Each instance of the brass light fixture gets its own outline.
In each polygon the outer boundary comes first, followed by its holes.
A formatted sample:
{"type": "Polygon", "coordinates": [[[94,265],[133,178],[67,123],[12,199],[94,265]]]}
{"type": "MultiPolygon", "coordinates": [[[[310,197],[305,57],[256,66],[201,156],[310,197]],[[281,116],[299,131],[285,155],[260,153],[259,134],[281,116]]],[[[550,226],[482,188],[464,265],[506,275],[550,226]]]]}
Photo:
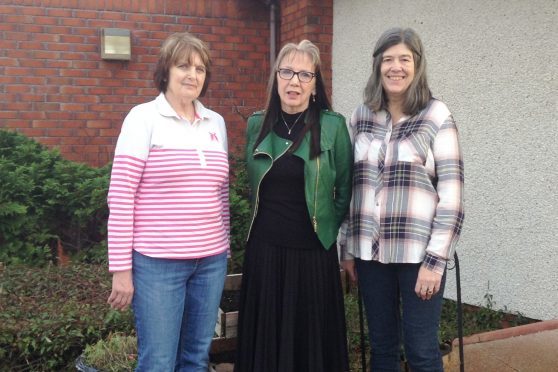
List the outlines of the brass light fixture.
{"type": "Polygon", "coordinates": [[[130,30],[115,28],[103,28],[101,38],[101,58],[109,60],[131,60],[131,43],[130,30]]]}

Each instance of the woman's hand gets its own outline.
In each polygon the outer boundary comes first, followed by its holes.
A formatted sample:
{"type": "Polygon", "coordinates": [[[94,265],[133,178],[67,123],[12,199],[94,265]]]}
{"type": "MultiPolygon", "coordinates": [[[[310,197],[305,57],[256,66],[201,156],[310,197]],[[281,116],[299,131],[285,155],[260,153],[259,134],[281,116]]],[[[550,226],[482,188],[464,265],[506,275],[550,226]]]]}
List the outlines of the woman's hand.
{"type": "Polygon", "coordinates": [[[439,292],[441,283],[442,275],[429,270],[424,267],[420,267],[415,288],[415,291],[418,297],[419,297],[423,300],[428,300],[432,298],[435,294],[439,292]]]}
{"type": "Polygon", "coordinates": [[[132,278],[132,270],[126,270],[128,271],[113,272],[112,291],[107,301],[111,308],[118,310],[125,310],[130,304],[132,300],[134,291],[133,283],[132,278]]]}
{"type": "Polygon", "coordinates": [[[357,272],[356,272],[354,260],[342,260],[341,262],[341,266],[344,271],[347,272],[352,283],[356,283],[357,279],[357,272]]]}

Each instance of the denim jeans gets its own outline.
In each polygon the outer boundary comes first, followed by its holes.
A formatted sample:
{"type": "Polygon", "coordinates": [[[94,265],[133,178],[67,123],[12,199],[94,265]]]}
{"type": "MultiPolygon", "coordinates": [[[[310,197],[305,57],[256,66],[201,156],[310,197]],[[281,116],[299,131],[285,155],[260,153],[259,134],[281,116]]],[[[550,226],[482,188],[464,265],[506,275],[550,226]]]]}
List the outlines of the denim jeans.
{"type": "Polygon", "coordinates": [[[196,259],[181,260],[154,258],[133,251],[133,272],[134,294],[132,305],[134,313],[138,343],[138,363],[136,371],[156,371],[167,372],[171,371],[206,372],[208,368],[208,353],[214,333],[218,310],[226,274],[226,252],[213,256],[196,259]]]}
{"type": "Polygon", "coordinates": [[[401,335],[402,336],[405,353],[410,369],[414,372],[443,372],[443,365],[439,348],[438,333],[446,274],[443,275],[440,291],[429,300],[422,300],[416,294],[414,289],[421,264],[383,264],[376,261],[367,261],[356,259],[355,263],[366,312],[371,346],[371,372],[400,372],[401,335]]]}

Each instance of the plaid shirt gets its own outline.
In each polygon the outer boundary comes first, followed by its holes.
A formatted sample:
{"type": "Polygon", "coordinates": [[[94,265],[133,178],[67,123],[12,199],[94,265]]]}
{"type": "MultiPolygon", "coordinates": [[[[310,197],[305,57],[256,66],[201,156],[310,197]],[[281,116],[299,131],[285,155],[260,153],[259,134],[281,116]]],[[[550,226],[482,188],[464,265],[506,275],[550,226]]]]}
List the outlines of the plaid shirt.
{"type": "Polygon", "coordinates": [[[354,145],[353,196],[348,217],[340,231],[338,241],[341,248],[341,259],[350,259],[354,256],[364,260],[374,260],[384,263],[422,263],[427,269],[440,273],[444,272],[447,260],[452,256],[461,231],[463,219],[463,190],[464,186],[463,165],[456,126],[452,116],[445,104],[433,98],[424,109],[412,117],[404,117],[394,126],[387,111],[374,112],[363,104],[354,111],[350,123],[350,132],[354,145]]]}

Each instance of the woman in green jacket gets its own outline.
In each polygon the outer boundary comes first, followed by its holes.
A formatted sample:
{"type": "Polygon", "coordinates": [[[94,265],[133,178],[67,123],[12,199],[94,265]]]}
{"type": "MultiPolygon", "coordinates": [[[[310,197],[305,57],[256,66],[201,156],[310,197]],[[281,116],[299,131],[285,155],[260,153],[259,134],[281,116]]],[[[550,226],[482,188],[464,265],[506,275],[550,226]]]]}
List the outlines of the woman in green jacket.
{"type": "Polygon", "coordinates": [[[261,371],[271,372],[326,371],[339,372],[348,371],[348,363],[343,298],[335,240],[339,227],[347,212],[351,197],[352,146],[343,116],[333,112],[326,93],[320,68],[319,49],[312,43],[305,39],[297,45],[292,43],[285,45],[279,54],[269,80],[266,110],[252,115],[248,121],[246,155],[251,194],[252,216],[244,262],[238,332],[237,358],[234,370],[238,372],[261,371]]]}

